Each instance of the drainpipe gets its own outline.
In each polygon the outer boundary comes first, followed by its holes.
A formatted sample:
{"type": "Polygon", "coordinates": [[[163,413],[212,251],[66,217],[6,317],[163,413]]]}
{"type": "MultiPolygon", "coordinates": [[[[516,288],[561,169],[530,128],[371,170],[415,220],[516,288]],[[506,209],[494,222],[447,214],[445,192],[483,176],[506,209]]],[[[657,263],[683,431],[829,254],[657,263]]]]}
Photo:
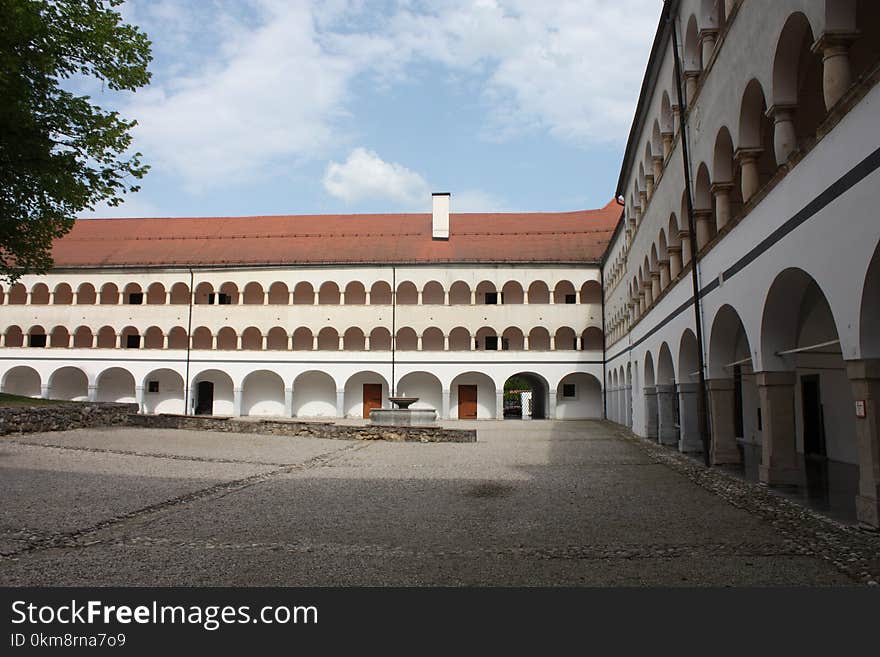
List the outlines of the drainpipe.
{"type": "Polygon", "coordinates": [[[392,321],[391,344],[392,359],[391,362],[391,396],[396,396],[395,362],[396,358],[396,267],[392,265],[392,321]]]}
{"type": "Polygon", "coordinates": [[[671,25],[672,31],[673,51],[676,94],[679,107],[679,124],[682,149],[682,159],[686,192],[687,215],[691,249],[693,304],[695,319],[696,337],[698,345],[699,381],[699,424],[705,465],[710,466],[710,443],[705,371],[701,305],[696,236],[693,211],[693,195],[691,183],[691,169],[685,115],[689,114],[691,107],[685,108],[683,100],[681,66],[676,22],[670,11],[670,4],[668,0],[664,3],[665,20],[671,25]]]}
{"type": "Polygon", "coordinates": [[[193,286],[194,280],[193,268],[189,267],[190,278],[189,295],[188,321],[187,336],[185,374],[185,380],[184,415],[189,415],[190,405],[189,391],[190,381],[190,369],[191,333],[194,290],[193,286]]]}

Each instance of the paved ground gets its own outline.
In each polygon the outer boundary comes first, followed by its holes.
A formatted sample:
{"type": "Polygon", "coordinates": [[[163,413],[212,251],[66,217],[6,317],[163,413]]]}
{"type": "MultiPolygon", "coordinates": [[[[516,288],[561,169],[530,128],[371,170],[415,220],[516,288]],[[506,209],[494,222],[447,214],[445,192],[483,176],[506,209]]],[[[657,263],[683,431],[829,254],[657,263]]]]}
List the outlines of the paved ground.
{"type": "Polygon", "coordinates": [[[371,443],[148,429],[81,430],[0,438],[0,585],[840,585],[875,582],[880,572],[880,537],[809,512],[759,487],[716,471],[708,471],[686,458],[599,422],[514,422],[473,422],[480,432],[476,444],[417,444],[371,443]]]}

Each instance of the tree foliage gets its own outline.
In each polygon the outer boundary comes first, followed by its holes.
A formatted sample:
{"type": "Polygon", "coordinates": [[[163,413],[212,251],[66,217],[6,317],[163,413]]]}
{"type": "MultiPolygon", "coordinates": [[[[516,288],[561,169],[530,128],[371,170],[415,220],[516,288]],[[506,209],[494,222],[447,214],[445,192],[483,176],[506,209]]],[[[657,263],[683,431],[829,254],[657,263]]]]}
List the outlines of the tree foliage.
{"type": "Polygon", "coordinates": [[[25,273],[42,273],[52,266],[51,242],[70,230],[77,214],[103,201],[116,206],[124,193],[138,191],[136,183],[150,168],[141,162],[141,153],[127,153],[132,141],[130,130],[137,123],[90,103],[90,96],[78,95],[64,88],[66,79],[95,78],[109,89],[133,91],[149,83],[150,40],[135,26],[125,24],[116,8],[123,0],[0,0],[0,277],[12,282],[25,273]]]}

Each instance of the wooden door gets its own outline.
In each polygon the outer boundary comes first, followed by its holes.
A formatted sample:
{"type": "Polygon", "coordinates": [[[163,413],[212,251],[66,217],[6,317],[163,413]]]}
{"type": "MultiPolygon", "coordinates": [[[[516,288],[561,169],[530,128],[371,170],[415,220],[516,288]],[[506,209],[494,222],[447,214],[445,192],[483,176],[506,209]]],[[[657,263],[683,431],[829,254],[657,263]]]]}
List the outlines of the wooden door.
{"type": "Polygon", "coordinates": [[[382,408],[382,384],[363,384],[363,419],[370,419],[370,411],[375,408],[382,408]]]}
{"type": "Polygon", "coordinates": [[[477,419],[477,385],[458,385],[458,419],[477,419]]]}

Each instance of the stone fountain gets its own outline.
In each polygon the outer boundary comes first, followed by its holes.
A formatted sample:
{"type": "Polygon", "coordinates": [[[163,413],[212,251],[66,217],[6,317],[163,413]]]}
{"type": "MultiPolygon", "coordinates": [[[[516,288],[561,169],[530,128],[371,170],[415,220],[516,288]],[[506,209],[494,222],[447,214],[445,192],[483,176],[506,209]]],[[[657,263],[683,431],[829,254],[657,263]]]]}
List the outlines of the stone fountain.
{"type": "Polygon", "coordinates": [[[418,401],[419,397],[411,397],[402,394],[389,397],[389,401],[396,407],[388,409],[372,409],[370,413],[370,424],[386,426],[407,426],[424,427],[436,426],[437,413],[435,409],[414,409],[409,407],[418,401]]]}

